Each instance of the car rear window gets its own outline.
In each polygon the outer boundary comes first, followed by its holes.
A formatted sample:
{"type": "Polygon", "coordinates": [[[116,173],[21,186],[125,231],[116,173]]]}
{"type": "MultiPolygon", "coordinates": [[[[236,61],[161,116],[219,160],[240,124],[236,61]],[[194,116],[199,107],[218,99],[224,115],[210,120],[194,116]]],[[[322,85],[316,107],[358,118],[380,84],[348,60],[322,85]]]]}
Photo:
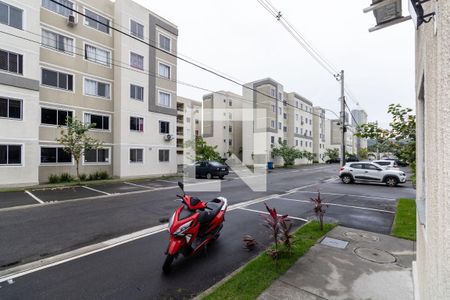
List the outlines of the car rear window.
{"type": "Polygon", "coordinates": [[[362,164],[351,164],[350,166],[351,168],[362,169],[362,164]]]}
{"type": "Polygon", "coordinates": [[[210,165],[218,167],[221,167],[223,165],[218,162],[213,161],[208,163],[210,163],[210,165]]]}

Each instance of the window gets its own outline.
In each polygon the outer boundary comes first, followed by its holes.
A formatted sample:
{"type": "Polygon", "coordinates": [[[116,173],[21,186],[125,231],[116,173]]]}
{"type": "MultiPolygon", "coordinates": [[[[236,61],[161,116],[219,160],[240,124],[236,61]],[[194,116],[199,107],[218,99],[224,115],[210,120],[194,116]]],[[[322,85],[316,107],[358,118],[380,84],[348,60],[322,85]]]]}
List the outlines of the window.
{"type": "Polygon", "coordinates": [[[65,148],[59,147],[41,147],[41,163],[47,164],[48,163],[72,163],[72,156],[63,149],[65,148]]]}
{"type": "Polygon", "coordinates": [[[229,126],[229,132],[232,133],[232,126],[229,126]]]}
{"type": "Polygon", "coordinates": [[[299,129],[300,128],[296,127],[295,132],[297,135],[299,133],[299,129]]]}
{"type": "Polygon", "coordinates": [[[74,54],[74,42],[72,38],[67,37],[57,33],[42,29],[42,45],[53,49],[59,51],[72,55],[74,54]]]}
{"type": "Polygon", "coordinates": [[[45,108],[41,108],[41,122],[42,124],[53,125],[65,126],[67,121],[67,118],[72,118],[73,116],[73,112],[71,111],[56,109],[45,108]]]}
{"type": "Polygon", "coordinates": [[[312,120],[310,118],[309,120],[309,124],[311,125],[312,124],[312,120]]]}
{"type": "Polygon", "coordinates": [[[105,130],[109,130],[110,129],[109,118],[111,117],[107,116],[99,115],[89,113],[85,113],[84,117],[85,123],[94,125],[92,126],[93,129],[105,130]]]}
{"type": "Polygon", "coordinates": [[[381,169],[373,165],[369,164],[362,164],[364,168],[364,169],[375,170],[379,170],[381,169]]]}
{"type": "Polygon", "coordinates": [[[275,121],[273,120],[271,120],[271,128],[275,128],[276,126],[275,125],[275,121]]]}
{"type": "Polygon", "coordinates": [[[144,57],[138,54],[131,52],[130,55],[130,66],[141,70],[144,70],[144,57]]]}
{"type": "Polygon", "coordinates": [[[276,112],[276,108],[275,105],[272,104],[272,112],[276,112]]]}
{"type": "Polygon", "coordinates": [[[106,18],[95,13],[87,9],[85,9],[85,16],[86,14],[85,21],[85,25],[86,25],[93,28],[108,34],[110,33],[110,21],[106,18]]]}
{"type": "Polygon", "coordinates": [[[232,146],[232,141],[233,140],[229,139],[229,146],[232,146]]]}
{"type": "Polygon", "coordinates": [[[130,117],[130,130],[132,131],[136,131],[143,132],[144,130],[144,119],[140,117],[130,117]]]}
{"type": "Polygon", "coordinates": [[[297,100],[296,103],[296,108],[300,107],[299,106],[298,104],[299,104],[297,100]]]}
{"type": "Polygon", "coordinates": [[[199,124],[199,120],[197,119],[195,119],[195,124],[199,124]]]}
{"type": "Polygon", "coordinates": [[[275,97],[276,93],[275,89],[272,89],[271,87],[270,92],[271,97],[275,97]]]}
{"type": "Polygon", "coordinates": [[[130,163],[143,163],[143,149],[135,149],[131,148],[130,151],[130,163]]]}
{"type": "Polygon", "coordinates": [[[287,114],[285,112],[283,115],[284,120],[285,119],[287,119],[287,114]]]}
{"type": "Polygon", "coordinates": [[[299,115],[297,113],[296,115],[296,121],[300,120],[299,119],[299,115]]]}
{"type": "Polygon", "coordinates": [[[86,44],[85,47],[85,59],[90,61],[104,65],[109,67],[111,63],[111,52],[91,45],[86,44]]]}
{"type": "Polygon", "coordinates": [[[110,84],[97,81],[85,78],[84,85],[84,87],[85,95],[106,98],[110,99],[110,84]]]}
{"type": "Polygon", "coordinates": [[[84,162],[89,163],[108,163],[109,161],[109,149],[105,148],[102,148],[98,149],[92,149],[85,152],[84,157],[84,162]]]}
{"type": "Polygon", "coordinates": [[[0,69],[9,72],[23,75],[23,56],[15,53],[2,50],[0,50],[0,69]]]}
{"type": "Polygon", "coordinates": [[[170,79],[170,66],[167,65],[162,63],[159,63],[159,76],[164,77],[162,78],[170,79]]]}
{"type": "Polygon", "coordinates": [[[66,17],[73,14],[71,9],[75,8],[73,2],[66,0],[54,0],[56,1],[48,0],[42,0],[42,6],[54,12],[66,17]],[[61,4],[54,3],[57,2],[61,4]]]}
{"type": "Polygon", "coordinates": [[[135,36],[141,39],[144,39],[144,26],[141,24],[133,20],[131,20],[130,23],[130,31],[131,35],[135,36]]]}
{"type": "Polygon", "coordinates": [[[282,98],[282,94],[280,91],[278,94],[278,99],[281,100],[282,98]]]}
{"type": "Polygon", "coordinates": [[[232,100],[229,100],[229,106],[232,106],[232,100]]]}
{"type": "Polygon", "coordinates": [[[22,157],[22,146],[20,145],[0,145],[0,166],[3,165],[21,165],[22,157]]]}
{"type": "Polygon", "coordinates": [[[271,136],[271,144],[274,144],[275,142],[275,137],[273,136],[271,136]]]}
{"type": "Polygon", "coordinates": [[[159,122],[160,128],[160,133],[165,134],[169,134],[170,132],[170,122],[165,121],[161,121],[159,122]]]}
{"type": "Polygon", "coordinates": [[[278,124],[278,129],[282,129],[282,124],[280,121],[278,124]]]}
{"type": "Polygon", "coordinates": [[[165,92],[159,91],[159,104],[160,106],[169,107],[171,106],[171,94],[165,92]]]}
{"type": "Polygon", "coordinates": [[[299,145],[298,140],[295,140],[296,146],[298,146],[299,145]]]}
{"type": "Polygon", "coordinates": [[[140,86],[132,84],[130,86],[130,98],[136,100],[143,101],[144,97],[144,88],[140,86]]]}
{"type": "Polygon", "coordinates": [[[229,116],[230,121],[232,118],[232,113],[230,111],[229,116]]]}
{"type": "Polygon", "coordinates": [[[282,108],[280,107],[278,108],[279,114],[280,115],[282,115],[282,108]]]}
{"type": "Polygon", "coordinates": [[[284,132],[287,132],[287,126],[284,126],[283,129],[284,132]]]}
{"type": "Polygon", "coordinates": [[[73,91],[73,75],[51,70],[46,69],[42,69],[42,84],[45,85],[65,90],[73,91]]]}
{"type": "Polygon", "coordinates": [[[22,119],[22,100],[10,99],[4,98],[0,98],[0,118],[18,119],[22,119]]]}
{"type": "Polygon", "coordinates": [[[303,146],[303,141],[300,141],[300,146],[304,147],[303,146]]]}
{"type": "Polygon", "coordinates": [[[19,29],[23,29],[23,21],[22,23],[23,15],[23,10],[20,9],[8,4],[1,2],[0,3],[0,23],[19,29]]]}
{"type": "Polygon", "coordinates": [[[164,35],[160,34],[159,35],[159,44],[160,48],[168,52],[172,51],[171,50],[171,39],[164,35]]]}
{"type": "Polygon", "coordinates": [[[160,149],[159,152],[159,161],[162,162],[169,162],[170,151],[166,149],[160,149]]]}

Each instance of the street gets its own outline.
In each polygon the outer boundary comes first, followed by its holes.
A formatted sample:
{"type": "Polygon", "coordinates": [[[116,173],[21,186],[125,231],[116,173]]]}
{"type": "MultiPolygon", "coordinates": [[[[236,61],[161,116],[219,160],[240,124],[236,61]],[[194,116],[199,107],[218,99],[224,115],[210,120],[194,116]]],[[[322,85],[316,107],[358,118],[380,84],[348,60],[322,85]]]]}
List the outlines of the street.
{"type": "Polygon", "coordinates": [[[390,233],[395,213],[396,199],[403,197],[415,198],[415,191],[409,182],[392,189],[382,184],[361,184],[343,185],[337,177],[338,165],[318,165],[292,169],[277,169],[268,174],[268,188],[266,192],[253,192],[233,173],[222,181],[221,193],[201,192],[194,194],[204,200],[210,200],[219,195],[226,197],[230,205],[220,239],[203,253],[187,259],[181,257],[176,260],[171,274],[165,277],[161,271],[168,235],[165,223],[179,203],[173,200],[178,192],[175,178],[154,181],[91,186],[48,191],[17,192],[1,195],[0,224],[0,299],[54,299],[58,298],[77,299],[83,298],[144,299],[190,298],[200,293],[225,277],[263,250],[270,243],[268,231],[261,224],[265,210],[263,202],[277,209],[279,214],[289,214],[296,228],[315,217],[310,199],[320,191],[323,199],[329,205],[325,217],[325,222],[336,222],[344,226],[385,234],[390,233]],[[248,252],[242,248],[242,237],[245,233],[252,235],[260,245],[257,251],[248,252]]]}

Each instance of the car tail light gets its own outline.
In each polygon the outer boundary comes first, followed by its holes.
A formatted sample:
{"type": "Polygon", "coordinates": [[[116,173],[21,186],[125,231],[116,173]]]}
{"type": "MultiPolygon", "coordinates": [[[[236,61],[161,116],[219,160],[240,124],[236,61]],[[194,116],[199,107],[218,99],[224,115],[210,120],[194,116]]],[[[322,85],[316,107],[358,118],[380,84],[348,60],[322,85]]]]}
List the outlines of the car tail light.
{"type": "Polygon", "coordinates": [[[341,167],[340,170],[341,171],[345,169],[344,167],[341,167]]]}

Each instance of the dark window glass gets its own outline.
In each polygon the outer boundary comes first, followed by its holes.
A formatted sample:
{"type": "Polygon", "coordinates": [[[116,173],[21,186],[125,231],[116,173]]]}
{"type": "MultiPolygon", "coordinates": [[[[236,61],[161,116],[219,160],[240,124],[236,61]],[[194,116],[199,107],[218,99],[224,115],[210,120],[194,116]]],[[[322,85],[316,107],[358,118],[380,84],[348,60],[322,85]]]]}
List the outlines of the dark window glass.
{"type": "Polygon", "coordinates": [[[10,14],[9,25],[18,29],[22,29],[22,10],[19,9],[14,7],[10,6],[10,14]]]}
{"type": "Polygon", "coordinates": [[[106,88],[106,84],[102,83],[99,82],[98,85],[98,96],[105,97],[107,97],[106,88]]]}
{"type": "Polygon", "coordinates": [[[130,85],[130,98],[135,99],[136,97],[136,89],[135,87],[137,86],[133,85],[130,85]]]}
{"type": "Polygon", "coordinates": [[[161,121],[160,122],[160,133],[168,134],[169,132],[170,123],[169,122],[161,121]]]}
{"type": "Polygon", "coordinates": [[[58,75],[58,73],[54,71],[43,69],[42,72],[42,83],[46,85],[57,87],[58,75]]]}
{"type": "Polygon", "coordinates": [[[92,163],[97,162],[97,151],[95,150],[89,150],[85,152],[85,162],[90,162],[92,163]]]}
{"type": "Polygon", "coordinates": [[[9,71],[11,72],[18,73],[18,56],[17,54],[9,53],[9,71]]]}
{"type": "Polygon", "coordinates": [[[0,50],[0,69],[8,71],[8,52],[0,50]]]}
{"type": "Polygon", "coordinates": [[[42,124],[46,124],[57,125],[57,110],[52,109],[42,108],[41,111],[41,122],[42,124]]]}
{"type": "Polygon", "coordinates": [[[367,164],[363,165],[365,166],[365,169],[374,170],[378,170],[379,168],[373,165],[367,164]]]}
{"type": "Polygon", "coordinates": [[[133,162],[143,162],[143,150],[141,149],[130,149],[130,161],[133,162]]]}
{"type": "Polygon", "coordinates": [[[73,75],[66,75],[68,76],[68,80],[67,83],[68,81],[67,89],[71,91],[73,91],[73,75]]]}
{"type": "Polygon", "coordinates": [[[19,55],[19,60],[18,62],[19,64],[18,69],[19,67],[18,72],[19,74],[23,74],[23,56],[21,55],[19,55]]]}
{"type": "Polygon", "coordinates": [[[130,130],[138,130],[137,119],[138,118],[132,117],[130,119],[130,130]]]}
{"type": "Polygon", "coordinates": [[[67,124],[68,111],[67,113],[67,111],[59,110],[58,111],[58,125],[63,126],[67,124]]]}
{"type": "Polygon", "coordinates": [[[103,129],[105,130],[109,130],[109,117],[105,116],[103,116],[103,129]]]}
{"type": "Polygon", "coordinates": [[[358,169],[362,169],[362,165],[360,164],[353,164],[351,165],[350,166],[350,167],[358,169]]]}
{"type": "Polygon", "coordinates": [[[109,20],[101,16],[98,16],[98,22],[99,20],[98,26],[98,30],[109,34],[109,20]]]}
{"type": "Polygon", "coordinates": [[[52,148],[42,147],[41,150],[41,163],[56,163],[56,148],[52,148]]]}
{"type": "Polygon", "coordinates": [[[142,39],[144,38],[144,26],[133,20],[131,20],[131,34],[138,37],[142,39]]]}
{"type": "Polygon", "coordinates": [[[161,162],[165,162],[169,161],[169,150],[159,150],[159,161],[161,162]]]}
{"type": "Polygon", "coordinates": [[[60,87],[58,88],[67,89],[67,74],[61,73],[57,74],[59,75],[59,81],[58,85],[60,87]]]}
{"type": "Polygon", "coordinates": [[[18,100],[14,100],[10,99],[9,102],[9,118],[21,119],[21,115],[22,109],[21,110],[22,101],[18,100]]]}
{"type": "Polygon", "coordinates": [[[21,146],[19,145],[9,145],[8,148],[8,164],[21,164],[21,146]]]}
{"type": "Polygon", "coordinates": [[[7,147],[9,146],[5,145],[0,145],[0,165],[7,164],[7,147]]]}
{"type": "Polygon", "coordinates": [[[8,99],[0,98],[0,117],[8,117],[8,99]]]}
{"type": "Polygon", "coordinates": [[[63,150],[65,149],[61,148],[57,148],[58,150],[58,163],[68,163],[72,162],[72,159],[70,154],[63,150]]]}
{"type": "Polygon", "coordinates": [[[103,120],[102,116],[95,115],[91,115],[91,124],[94,124],[95,122],[95,126],[92,128],[100,129],[104,129],[102,128],[103,126],[103,120]]]}
{"type": "Polygon", "coordinates": [[[7,25],[8,25],[8,5],[5,4],[0,2],[0,23],[7,25]]]}
{"type": "Polygon", "coordinates": [[[98,159],[97,157],[98,162],[103,162],[103,163],[108,161],[109,159],[109,153],[108,149],[99,149],[97,150],[98,154],[98,159]]]}

